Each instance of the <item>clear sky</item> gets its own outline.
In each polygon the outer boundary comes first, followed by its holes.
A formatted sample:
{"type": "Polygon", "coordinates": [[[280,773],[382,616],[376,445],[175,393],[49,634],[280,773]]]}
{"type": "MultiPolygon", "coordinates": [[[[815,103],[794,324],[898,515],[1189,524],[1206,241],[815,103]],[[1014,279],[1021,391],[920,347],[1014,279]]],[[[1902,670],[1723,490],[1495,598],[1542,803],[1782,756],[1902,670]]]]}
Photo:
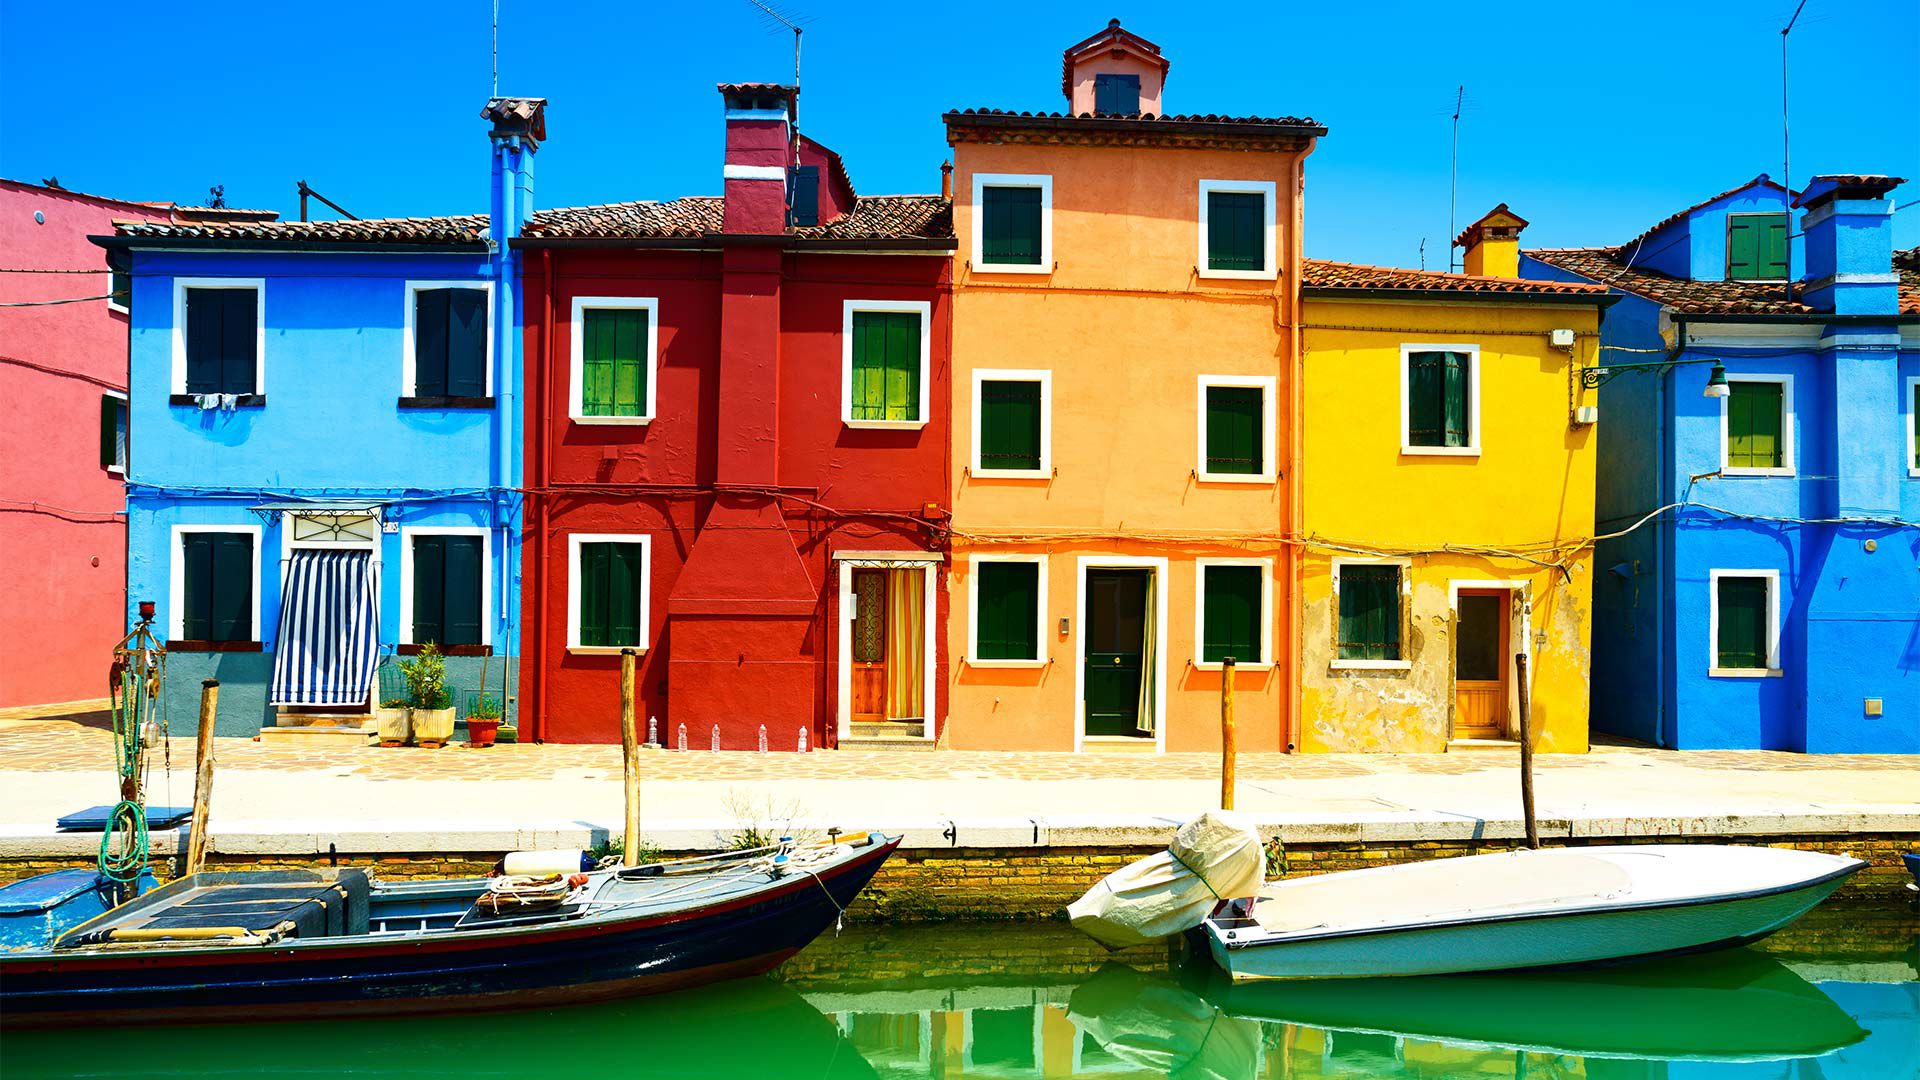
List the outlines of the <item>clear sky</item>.
{"type": "MultiPolygon", "coordinates": [[[[1780,33],[1797,0],[1631,0],[1487,4],[1383,1],[1249,5],[974,1],[965,5],[777,0],[806,21],[802,129],[843,154],[859,191],[870,194],[935,191],[946,148],[940,113],[969,106],[1059,110],[1061,49],[1119,17],[1169,56],[1168,112],[1312,116],[1332,129],[1308,162],[1306,251],[1313,256],[1404,266],[1444,267],[1449,224],[1449,148],[1455,87],[1467,87],[1459,138],[1459,225],[1502,200],[1531,220],[1529,247],[1622,242],[1666,214],[1781,165],[1780,33]]],[[[489,92],[489,0],[329,0],[325,4],[0,0],[0,175],[136,199],[204,200],[209,184],[224,184],[229,204],[296,214],[300,178],[361,217],[484,211],[487,147],[478,110],[489,92]]],[[[715,82],[791,78],[791,36],[771,31],[747,1],[501,0],[500,90],[550,99],[549,141],[538,156],[537,206],[718,193],[723,125],[715,82]]],[[[1915,179],[1895,199],[1920,199],[1920,0],[1809,0],[1792,37],[1793,176],[1822,172],[1884,172],[1915,179]]],[[[1920,204],[1898,215],[1897,243],[1920,244],[1920,204]]]]}

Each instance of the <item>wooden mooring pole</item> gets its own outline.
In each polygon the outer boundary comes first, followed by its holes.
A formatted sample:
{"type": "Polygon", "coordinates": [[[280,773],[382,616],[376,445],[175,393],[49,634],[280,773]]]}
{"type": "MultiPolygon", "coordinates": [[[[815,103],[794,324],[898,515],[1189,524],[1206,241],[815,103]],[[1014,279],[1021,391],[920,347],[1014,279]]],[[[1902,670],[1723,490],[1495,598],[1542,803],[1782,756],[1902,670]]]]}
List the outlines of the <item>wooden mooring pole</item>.
{"type": "Polygon", "coordinates": [[[1525,652],[1515,654],[1519,720],[1521,779],[1521,790],[1527,846],[1531,849],[1538,849],[1540,845],[1534,799],[1532,762],[1533,752],[1528,675],[1528,658],[1525,652]]]}
{"type": "Polygon", "coordinates": [[[207,827],[213,778],[213,743],[219,686],[218,679],[203,680],[197,733],[195,781],[188,845],[183,873],[188,876],[203,870],[208,844],[207,827]]]}
{"type": "Polygon", "coordinates": [[[637,706],[636,697],[636,651],[630,647],[621,651],[621,729],[622,733],[625,816],[622,859],[625,866],[637,866],[640,846],[640,782],[638,766],[637,706]]]}
{"type": "Polygon", "coordinates": [[[1233,810],[1235,805],[1236,765],[1237,747],[1234,706],[1235,661],[1234,657],[1225,657],[1222,662],[1221,672],[1222,680],[1221,714],[1222,736],[1221,809],[1233,810]]]}

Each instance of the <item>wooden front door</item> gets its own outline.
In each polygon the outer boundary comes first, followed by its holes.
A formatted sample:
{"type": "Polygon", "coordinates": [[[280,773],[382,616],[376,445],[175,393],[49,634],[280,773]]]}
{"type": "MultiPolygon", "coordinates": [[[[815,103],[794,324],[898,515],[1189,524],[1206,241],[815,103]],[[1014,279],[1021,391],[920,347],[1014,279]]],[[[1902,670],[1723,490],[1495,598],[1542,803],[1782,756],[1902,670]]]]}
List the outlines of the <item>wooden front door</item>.
{"type": "Polygon", "coordinates": [[[1463,590],[1458,597],[1455,664],[1456,709],[1453,736],[1457,738],[1501,738],[1508,732],[1508,690],[1509,596],[1505,590],[1463,590]]]}
{"type": "Polygon", "coordinates": [[[1085,735],[1143,736],[1139,716],[1147,619],[1146,602],[1150,571],[1129,569],[1094,569],[1087,571],[1086,625],[1084,629],[1085,735]]]}
{"type": "Polygon", "coordinates": [[[851,630],[850,718],[853,723],[876,723],[886,720],[886,658],[888,595],[886,571],[877,569],[855,569],[853,573],[852,587],[854,614],[851,630]]]}

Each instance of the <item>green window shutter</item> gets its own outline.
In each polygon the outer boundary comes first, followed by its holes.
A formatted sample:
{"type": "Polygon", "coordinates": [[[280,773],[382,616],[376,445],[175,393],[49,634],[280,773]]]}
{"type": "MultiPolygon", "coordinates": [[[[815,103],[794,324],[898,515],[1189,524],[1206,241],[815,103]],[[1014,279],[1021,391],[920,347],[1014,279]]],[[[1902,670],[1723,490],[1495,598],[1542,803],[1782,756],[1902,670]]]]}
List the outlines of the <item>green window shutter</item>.
{"type": "Polygon", "coordinates": [[[1910,405],[1909,424],[1912,430],[1911,441],[1915,448],[1911,468],[1920,469],[1920,382],[1913,383],[1912,398],[1910,405]]]}
{"type": "Polygon", "coordinates": [[[789,224],[798,228],[819,225],[818,166],[809,165],[796,167],[791,173],[789,189],[789,224]]]}
{"type": "Polygon", "coordinates": [[[1778,468],[1783,466],[1783,384],[1767,382],[1730,381],[1727,402],[1727,466],[1741,468],[1778,468]]]}
{"type": "Polygon", "coordinates": [[[186,292],[186,346],[187,354],[186,393],[193,394],[219,393],[222,381],[222,320],[225,312],[219,300],[224,290],[188,288],[186,292]]]}
{"type": "Polygon", "coordinates": [[[1338,631],[1337,654],[1340,659],[1383,660],[1400,660],[1400,568],[1396,566],[1370,565],[1345,565],[1340,568],[1338,582],[1338,631]]]}
{"type": "Polygon", "coordinates": [[[1761,254],[1761,275],[1770,279],[1785,279],[1788,275],[1788,216],[1783,214],[1769,216],[1762,221],[1761,254]]]}
{"type": "Polygon", "coordinates": [[[432,642],[442,645],[452,644],[446,634],[446,573],[448,536],[415,536],[413,540],[413,578],[412,641],[417,644],[432,642]]]}
{"type": "Polygon", "coordinates": [[[1449,352],[1444,354],[1444,445],[1451,447],[1465,447],[1470,445],[1470,356],[1463,353],[1449,352]]]}
{"type": "Polygon", "coordinates": [[[608,563],[609,616],[608,633],[611,645],[636,646],[640,639],[640,597],[644,583],[642,549],[638,544],[621,543],[611,545],[608,563]]]}
{"type": "Polygon", "coordinates": [[[442,644],[458,646],[474,646],[482,643],[481,624],[483,613],[481,606],[482,576],[486,571],[483,561],[483,542],[480,536],[443,536],[444,558],[444,574],[441,592],[444,599],[442,644]]]}
{"type": "Polygon", "coordinates": [[[130,271],[115,269],[110,271],[109,285],[113,303],[123,308],[130,308],[131,292],[131,276],[130,271]]]}
{"type": "Polygon", "coordinates": [[[983,188],[982,257],[986,264],[1009,265],[1040,265],[1042,256],[1042,191],[1036,187],[988,187],[983,188]]]}
{"type": "Polygon", "coordinates": [[[591,309],[585,312],[583,330],[582,406],[584,415],[637,417],[649,414],[651,387],[646,359],[649,349],[649,321],[646,311],[625,309],[591,309]]]}
{"type": "Polygon", "coordinates": [[[1260,663],[1265,661],[1262,651],[1262,628],[1265,616],[1262,606],[1262,571],[1256,566],[1208,566],[1203,568],[1203,622],[1202,662],[1217,663],[1230,656],[1238,663],[1260,663]]]}
{"type": "Polygon", "coordinates": [[[584,646],[602,646],[611,644],[609,633],[610,614],[609,587],[609,569],[612,545],[603,543],[584,543],[579,548],[579,580],[580,610],[579,643],[584,646]]]}
{"type": "Polygon", "coordinates": [[[211,541],[212,553],[209,578],[212,585],[208,602],[208,641],[255,641],[252,625],[252,568],[253,538],[247,534],[213,533],[204,535],[211,541]]]}
{"type": "Polygon", "coordinates": [[[853,332],[850,415],[852,420],[919,421],[920,377],[920,315],[912,312],[854,311],[853,332]]]}
{"type": "Polygon", "coordinates": [[[1138,115],[1140,111],[1140,80],[1137,74],[1109,74],[1095,75],[1095,113],[1109,115],[1138,115]]]}
{"type": "Polygon", "coordinates": [[[974,571],[980,575],[977,587],[977,658],[988,660],[1034,660],[1039,658],[1037,627],[1039,615],[1038,564],[1033,562],[996,562],[976,562],[974,571]]]}
{"type": "Polygon", "coordinates": [[[1718,639],[1716,643],[1716,667],[1738,669],[1760,669],[1768,667],[1768,579],[1755,577],[1722,577],[1717,582],[1718,605],[1718,639]]]}
{"type": "Polygon", "coordinates": [[[457,397],[483,397],[486,393],[486,376],[489,360],[487,353],[487,293],[482,289],[460,288],[449,291],[445,377],[447,394],[457,397]]]}
{"type": "Polygon", "coordinates": [[[1409,354],[1407,361],[1408,426],[1407,439],[1411,446],[1445,446],[1446,420],[1446,354],[1435,352],[1415,352],[1409,354]]]}
{"type": "Polygon", "coordinates": [[[980,399],[980,464],[983,469],[1012,470],[1038,470],[1041,465],[1041,383],[1030,380],[982,380],[980,399]]]}
{"type": "Polygon", "coordinates": [[[127,451],[127,402],[113,395],[103,394],[100,399],[100,463],[103,468],[125,468],[127,451]]]}
{"type": "Polygon", "coordinates": [[[450,289],[420,290],[415,293],[414,394],[418,396],[443,396],[448,394],[449,322],[450,289]]]}
{"type": "Polygon", "coordinates": [[[1214,270],[1265,271],[1265,229],[1264,225],[1265,197],[1259,193],[1227,192],[1208,192],[1208,268],[1214,270]]]}
{"type": "Polygon", "coordinates": [[[210,640],[213,586],[214,534],[198,533],[184,533],[181,538],[183,567],[182,612],[182,637],[186,640],[210,640]]]}
{"type": "Polygon", "coordinates": [[[1206,466],[1209,473],[1248,475],[1260,475],[1264,470],[1264,426],[1263,390],[1257,387],[1210,386],[1206,388],[1206,466]]]}
{"type": "Polygon", "coordinates": [[[258,292],[254,289],[219,289],[207,290],[216,297],[220,315],[220,353],[221,383],[218,392],[228,394],[251,394],[257,391],[257,348],[258,344],[256,318],[258,292]]]}
{"type": "Polygon", "coordinates": [[[1750,280],[1760,277],[1761,231],[1753,217],[1742,215],[1729,217],[1728,234],[1728,260],[1727,277],[1733,280],[1750,280]]]}

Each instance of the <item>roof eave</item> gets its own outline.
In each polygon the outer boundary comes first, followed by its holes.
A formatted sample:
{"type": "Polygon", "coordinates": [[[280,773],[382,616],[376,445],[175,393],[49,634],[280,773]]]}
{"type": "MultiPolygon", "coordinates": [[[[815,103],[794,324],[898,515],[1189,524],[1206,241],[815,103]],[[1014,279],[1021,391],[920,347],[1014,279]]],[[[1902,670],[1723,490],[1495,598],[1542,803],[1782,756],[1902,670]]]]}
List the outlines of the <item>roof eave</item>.
{"type": "Polygon", "coordinates": [[[483,239],[461,242],[433,241],[339,241],[225,237],[154,237],[111,235],[88,236],[92,243],[109,250],[127,250],[131,249],[196,251],[201,250],[285,252],[323,252],[343,254],[462,254],[485,253],[489,243],[483,239]]]}
{"type": "Polygon", "coordinates": [[[1593,305],[1604,310],[1621,299],[1611,292],[1553,293],[1533,292],[1438,290],[1360,286],[1321,286],[1303,285],[1299,291],[1303,298],[1326,299],[1369,299],[1509,303],[1561,305],[1593,305]]]}

